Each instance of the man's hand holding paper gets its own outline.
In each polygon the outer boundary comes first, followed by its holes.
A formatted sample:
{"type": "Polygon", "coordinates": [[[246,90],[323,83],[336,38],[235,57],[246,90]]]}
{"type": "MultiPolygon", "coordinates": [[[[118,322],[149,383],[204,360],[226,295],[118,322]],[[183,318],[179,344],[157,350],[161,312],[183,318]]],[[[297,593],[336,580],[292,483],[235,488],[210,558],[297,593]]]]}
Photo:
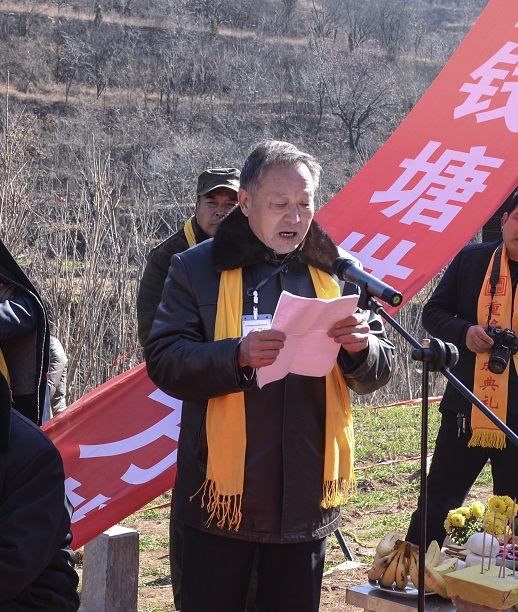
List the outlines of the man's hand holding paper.
{"type": "Polygon", "coordinates": [[[351,354],[360,352],[368,348],[370,328],[368,324],[367,316],[365,313],[357,312],[337,322],[329,331],[328,336],[341,345],[347,351],[351,354]]]}
{"type": "Polygon", "coordinates": [[[277,358],[281,349],[283,348],[286,337],[284,333],[280,331],[272,329],[265,329],[250,332],[243,339],[240,345],[238,357],[238,362],[240,367],[262,368],[273,364],[277,358]]]}
{"type": "MultiPolygon", "coordinates": [[[[368,337],[369,327],[366,322],[366,317],[360,313],[356,313],[358,296],[354,295],[341,297],[328,300],[295,296],[287,292],[282,292],[273,319],[271,332],[283,332],[285,336],[283,346],[279,351],[277,357],[268,365],[258,370],[257,381],[260,388],[266,384],[282,378],[290,372],[301,375],[318,377],[327,375],[333,367],[341,344],[352,354],[359,352],[368,346],[368,337]]],[[[255,333],[261,336],[267,330],[255,333]]]]}

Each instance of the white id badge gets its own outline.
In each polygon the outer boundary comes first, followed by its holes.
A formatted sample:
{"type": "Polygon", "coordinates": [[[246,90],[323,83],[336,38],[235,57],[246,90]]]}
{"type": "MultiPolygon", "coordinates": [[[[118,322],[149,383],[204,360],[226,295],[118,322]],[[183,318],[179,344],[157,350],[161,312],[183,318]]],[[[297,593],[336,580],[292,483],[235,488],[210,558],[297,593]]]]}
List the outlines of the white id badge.
{"type": "Polygon", "coordinates": [[[256,318],[252,315],[246,315],[242,316],[242,335],[243,337],[247,336],[249,332],[258,330],[267,329],[271,329],[272,315],[267,314],[265,315],[260,315],[256,318]]]}

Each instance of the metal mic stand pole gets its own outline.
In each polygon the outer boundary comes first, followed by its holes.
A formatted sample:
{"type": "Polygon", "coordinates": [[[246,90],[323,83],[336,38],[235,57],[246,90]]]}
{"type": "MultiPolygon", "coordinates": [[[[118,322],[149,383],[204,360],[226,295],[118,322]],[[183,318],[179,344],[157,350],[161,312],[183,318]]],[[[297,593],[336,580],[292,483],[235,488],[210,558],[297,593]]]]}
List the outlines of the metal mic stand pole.
{"type": "MultiPolygon", "coordinates": [[[[419,567],[418,612],[424,612],[425,606],[424,573],[426,545],[426,514],[427,486],[426,482],[427,462],[428,427],[428,410],[429,362],[423,359],[422,390],[421,440],[420,457],[420,487],[419,506],[420,510],[419,567]]],[[[422,351],[423,347],[400,325],[396,322],[372,296],[362,290],[358,304],[359,308],[371,310],[380,315],[410,343],[416,351],[422,351]]],[[[430,343],[426,341],[427,349],[430,343]]]]}
{"type": "Polygon", "coordinates": [[[400,325],[395,321],[373,297],[362,288],[358,304],[359,308],[372,311],[381,316],[413,346],[412,359],[423,362],[422,389],[421,446],[420,485],[419,507],[420,511],[418,612],[425,612],[425,598],[424,579],[426,544],[426,514],[427,490],[426,473],[428,433],[428,403],[429,371],[440,371],[454,386],[461,393],[486,415],[518,447],[518,436],[511,430],[495,415],[466,387],[447,369],[454,366],[458,359],[458,351],[455,345],[433,338],[429,340],[424,340],[422,345],[416,340],[400,325]]]}
{"type": "MultiPolygon", "coordinates": [[[[420,480],[420,485],[419,506],[420,510],[419,519],[419,577],[418,600],[418,611],[421,612],[425,610],[425,593],[424,584],[426,544],[427,500],[427,457],[428,435],[429,387],[429,362],[423,359],[422,376],[422,406],[421,417],[420,480]]],[[[424,340],[423,345],[427,344],[428,348],[430,344],[428,340],[424,340]]]]}

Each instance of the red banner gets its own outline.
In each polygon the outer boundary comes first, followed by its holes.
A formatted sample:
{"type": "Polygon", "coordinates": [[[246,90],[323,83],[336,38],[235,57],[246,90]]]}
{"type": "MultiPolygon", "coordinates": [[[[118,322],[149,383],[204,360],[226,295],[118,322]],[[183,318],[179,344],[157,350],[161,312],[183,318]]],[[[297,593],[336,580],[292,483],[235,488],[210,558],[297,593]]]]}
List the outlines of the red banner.
{"type": "Polygon", "coordinates": [[[181,414],[181,402],[162,393],[147,377],[144,363],[93,390],[43,426],[43,428],[61,452],[65,468],[67,494],[74,507],[72,530],[74,535],[72,546],[76,549],[134,512],[172,487],[176,472],[176,456],[181,414]]]}
{"type": "Polygon", "coordinates": [[[518,165],[516,161],[518,146],[518,2],[514,0],[491,0],[463,42],[425,94],[400,126],[378,152],[346,186],[318,212],[317,219],[338,244],[358,258],[369,272],[403,293],[405,303],[445,266],[502,204],[518,184],[518,165]]]}
{"type": "MultiPolygon", "coordinates": [[[[460,250],[498,208],[518,184],[518,165],[515,158],[518,147],[518,2],[514,0],[491,0],[462,44],[418,104],[383,147],[341,191],[318,212],[317,219],[336,241],[360,259],[369,272],[400,290],[407,302],[460,250]]],[[[75,507],[73,525],[75,549],[173,487],[181,403],[158,391],[148,379],[143,364],[93,390],[43,427],[61,451],[65,465],[67,493],[75,507]]]]}

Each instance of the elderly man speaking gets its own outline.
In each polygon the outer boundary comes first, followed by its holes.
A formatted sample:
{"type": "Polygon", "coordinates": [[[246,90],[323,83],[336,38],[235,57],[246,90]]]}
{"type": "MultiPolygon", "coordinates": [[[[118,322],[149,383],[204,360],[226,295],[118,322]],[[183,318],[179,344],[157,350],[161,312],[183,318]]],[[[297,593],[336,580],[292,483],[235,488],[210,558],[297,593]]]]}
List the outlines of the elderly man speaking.
{"type": "MultiPolygon", "coordinates": [[[[394,352],[380,321],[372,312],[359,311],[336,322],[327,334],[340,345],[336,364],[329,376],[315,377],[290,374],[261,388],[256,384],[256,370],[274,363],[283,347],[286,335],[268,325],[282,291],[309,298],[331,298],[340,296],[340,287],[332,275],[332,264],[338,255],[337,247],[313,219],[315,193],[322,169],[312,156],[285,142],[270,141],[257,146],[242,166],[237,208],[225,218],[213,239],[173,257],[161,302],[145,349],[148,372],[152,380],[165,392],[183,401],[174,507],[175,516],[185,527],[182,612],[244,612],[254,555],[258,553],[258,584],[255,604],[258,612],[318,612],[327,536],[339,527],[341,503],[345,501],[353,476],[353,432],[348,387],[359,393],[371,392],[388,382],[394,352]]],[[[345,283],[343,293],[354,293],[357,287],[345,283]]]]}

